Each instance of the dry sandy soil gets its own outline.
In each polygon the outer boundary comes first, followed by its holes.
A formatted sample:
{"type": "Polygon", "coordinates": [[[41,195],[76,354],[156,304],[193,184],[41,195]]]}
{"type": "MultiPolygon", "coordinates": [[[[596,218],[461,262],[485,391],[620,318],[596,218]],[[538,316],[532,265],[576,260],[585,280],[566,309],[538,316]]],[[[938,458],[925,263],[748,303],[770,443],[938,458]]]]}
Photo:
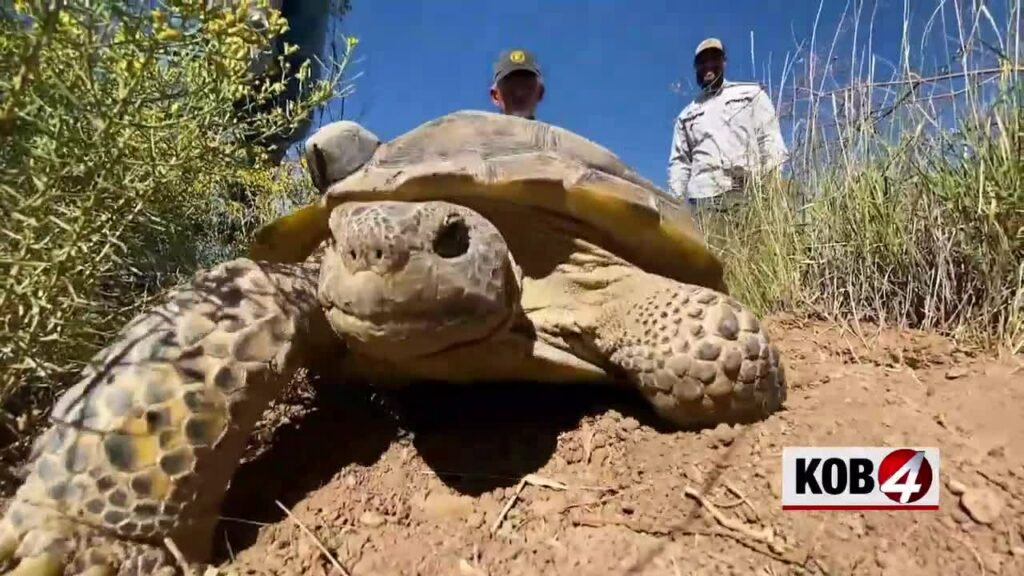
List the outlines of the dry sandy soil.
{"type": "Polygon", "coordinates": [[[269,412],[230,491],[219,536],[221,559],[241,574],[365,575],[700,574],[1024,574],[1024,372],[1020,359],[997,359],[957,348],[932,334],[886,331],[857,335],[822,324],[777,318],[767,324],[786,361],[791,390],[786,409],[761,423],[686,432],[663,431],[645,405],[628,394],[580,387],[492,386],[469,389],[425,385],[383,398],[359,388],[321,383],[298,385],[269,412]],[[779,498],[781,449],[788,445],[915,445],[941,448],[941,507],[940,511],[812,512],[782,511],[779,498]]]}
{"type": "Polygon", "coordinates": [[[1024,361],[960,349],[932,334],[886,331],[842,332],[832,325],[776,317],[766,323],[785,360],[791,392],[785,409],[760,423],[686,432],[665,430],[643,402],[628,392],[576,386],[492,385],[467,388],[423,384],[387,396],[325,378],[300,380],[268,411],[229,490],[218,535],[221,574],[518,576],[540,574],[646,575],[739,574],[1024,575],[1024,361]],[[780,509],[781,448],[794,445],[932,445],[941,448],[940,511],[812,512],[780,509]]]}

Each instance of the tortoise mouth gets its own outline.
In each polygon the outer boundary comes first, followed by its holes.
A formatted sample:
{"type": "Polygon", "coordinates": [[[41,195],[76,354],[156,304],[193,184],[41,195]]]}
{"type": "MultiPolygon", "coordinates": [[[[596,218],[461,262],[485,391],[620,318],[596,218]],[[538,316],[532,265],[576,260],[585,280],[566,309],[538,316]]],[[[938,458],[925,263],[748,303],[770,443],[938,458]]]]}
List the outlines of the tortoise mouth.
{"type": "Polygon", "coordinates": [[[385,202],[345,203],[333,209],[330,220],[331,237],[323,258],[318,296],[336,333],[365,355],[395,360],[432,354],[458,344],[483,339],[508,322],[518,306],[519,285],[507,244],[495,226],[483,216],[463,206],[441,202],[385,202]]]}

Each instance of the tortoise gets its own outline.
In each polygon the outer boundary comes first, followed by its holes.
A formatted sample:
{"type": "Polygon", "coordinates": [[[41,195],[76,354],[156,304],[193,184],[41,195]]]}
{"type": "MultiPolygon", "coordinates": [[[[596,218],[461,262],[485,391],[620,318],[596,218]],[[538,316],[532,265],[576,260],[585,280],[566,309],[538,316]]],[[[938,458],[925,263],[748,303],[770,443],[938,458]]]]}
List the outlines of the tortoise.
{"type": "Polygon", "coordinates": [[[787,382],[779,356],[753,312],[728,294],[722,263],[707,246],[687,207],[640,176],[607,149],[571,131],[541,122],[479,111],[460,111],[429,121],[383,145],[366,129],[348,120],[327,125],[306,140],[306,161],[322,198],[261,228],[248,255],[197,273],[190,284],[131,321],[52,408],[53,425],[36,440],[25,479],[0,525],[0,565],[17,566],[13,573],[39,576],[62,573],[175,574],[175,555],[192,563],[208,560],[220,504],[252,429],[266,406],[299,367],[331,364],[346,376],[400,385],[428,379],[470,383],[490,380],[593,383],[634,387],[665,422],[683,428],[762,419],[782,407],[787,382]]]}

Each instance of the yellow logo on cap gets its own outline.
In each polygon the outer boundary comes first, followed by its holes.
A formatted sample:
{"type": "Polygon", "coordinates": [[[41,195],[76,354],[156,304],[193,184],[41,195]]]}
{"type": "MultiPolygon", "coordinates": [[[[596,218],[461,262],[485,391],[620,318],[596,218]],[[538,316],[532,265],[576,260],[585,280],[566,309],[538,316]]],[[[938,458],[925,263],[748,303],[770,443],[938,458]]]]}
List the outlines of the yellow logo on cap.
{"type": "Polygon", "coordinates": [[[525,62],[526,57],[524,52],[520,50],[515,50],[510,53],[509,58],[510,61],[517,64],[525,62]]]}

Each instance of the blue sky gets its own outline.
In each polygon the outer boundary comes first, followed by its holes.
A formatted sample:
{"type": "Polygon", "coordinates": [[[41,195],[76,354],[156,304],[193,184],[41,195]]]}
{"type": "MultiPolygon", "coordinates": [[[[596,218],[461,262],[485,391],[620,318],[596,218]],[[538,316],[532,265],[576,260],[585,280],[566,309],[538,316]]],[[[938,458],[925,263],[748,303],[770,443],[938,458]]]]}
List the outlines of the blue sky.
{"type": "MultiPolygon", "coordinates": [[[[807,0],[523,0],[508,2],[469,0],[352,0],[352,10],[340,25],[339,32],[359,37],[358,56],[349,72],[362,74],[356,81],[356,91],[344,104],[344,118],[358,121],[386,141],[423,122],[458,109],[493,109],[488,96],[492,60],[505,48],[526,48],[534,51],[544,71],[548,93],[539,110],[539,119],[571,129],[608,147],[647,178],[664,187],[672,121],[693,94],[692,56],[695,45],[706,36],[722,37],[730,54],[728,76],[734,80],[764,80],[769,60],[776,83],[786,56],[803,40],[809,40],[820,2],[807,0]],[[670,84],[683,80],[683,93],[671,91],[670,84]],[[752,31],[757,72],[751,64],[751,35],[752,31]]],[[[882,58],[897,59],[904,1],[878,0],[874,49],[882,58]]],[[[824,0],[817,43],[825,52],[846,4],[845,0],[824,0]]],[[[339,120],[340,103],[334,103],[324,118],[339,120]]],[[[915,19],[927,18],[932,6],[920,8],[915,19]]]]}

